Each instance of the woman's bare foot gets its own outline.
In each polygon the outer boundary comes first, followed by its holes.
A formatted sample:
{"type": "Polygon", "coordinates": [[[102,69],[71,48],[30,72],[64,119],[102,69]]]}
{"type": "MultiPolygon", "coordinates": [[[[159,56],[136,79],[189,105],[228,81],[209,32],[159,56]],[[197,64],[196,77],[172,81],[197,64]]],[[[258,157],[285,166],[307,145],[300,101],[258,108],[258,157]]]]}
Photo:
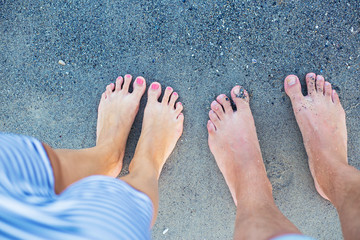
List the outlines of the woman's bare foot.
{"type": "Polygon", "coordinates": [[[97,133],[96,146],[105,148],[111,153],[108,165],[115,174],[109,174],[115,176],[121,171],[124,152],[129,132],[139,108],[140,100],[146,88],[145,78],[141,77],[137,77],[134,81],[133,86],[133,92],[129,94],[129,87],[133,77],[127,73],[124,78],[120,76],[116,79],[116,84],[112,83],[107,86],[105,91],[102,95],[99,106],[98,111],[97,133]]]}
{"type": "Polygon", "coordinates": [[[233,111],[228,97],[223,94],[219,95],[216,100],[212,102],[209,114],[210,119],[207,125],[209,136],[208,141],[210,149],[215,158],[220,169],[223,174],[231,193],[235,203],[237,205],[241,199],[248,199],[264,201],[272,201],[272,188],[268,179],[263,161],[252,114],[250,109],[248,92],[239,86],[235,86],[231,91],[231,96],[236,106],[237,111],[233,111]]]}
{"type": "Polygon", "coordinates": [[[143,165],[144,161],[148,161],[155,172],[156,176],[159,177],[164,164],[174,148],[183,131],[183,123],[184,117],[182,113],[183,107],[181,103],[179,102],[175,104],[176,100],[178,99],[178,95],[171,87],[167,87],[161,102],[157,101],[161,93],[161,85],[155,81],[149,88],[148,93],[148,101],[144,112],[144,116],[141,134],[133,159],[129,167],[130,172],[135,168],[137,164],[143,165]]]}
{"type": "Polygon", "coordinates": [[[333,190],[334,178],[338,170],[343,166],[347,165],[347,134],[344,110],[341,105],[337,93],[332,88],[330,83],[324,80],[322,76],[317,76],[313,73],[306,74],[306,80],[308,92],[308,96],[303,96],[301,92],[301,86],[298,77],[294,75],[287,76],[284,83],[286,94],[290,97],[296,119],[302,134],[304,143],[309,160],[309,166],[318,192],[322,197],[331,201],[331,193],[333,190]]]}

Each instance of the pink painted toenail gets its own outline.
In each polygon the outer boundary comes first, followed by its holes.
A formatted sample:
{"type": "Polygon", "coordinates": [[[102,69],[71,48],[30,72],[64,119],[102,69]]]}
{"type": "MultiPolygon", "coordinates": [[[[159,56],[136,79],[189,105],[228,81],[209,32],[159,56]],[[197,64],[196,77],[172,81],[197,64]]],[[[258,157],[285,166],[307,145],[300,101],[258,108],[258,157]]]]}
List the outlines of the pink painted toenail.
{"type": "Polygon", "coordinates": [[[179,95],[175,92],[173,92],[173,95],[175,96],[179,95]]]}
{"type": "Polygon", "coordinates": [[[170,91],[173,89],[171,87],[167,87],[167,90],[170,91]]]}
{"type": "Polygon", "coordinates": [[[138,78],[137,78],[136,82],[138,85],[142,85],[144,81],[142,80],[144,79],[138,78]]]}
{"type": "Polygon", "coordinates": [[[180,105],[182,105],[182,103],[180,102],[177,103],[180,105]]]}
{"type": "Polygon", "coordinates": [[[151,89],[156,90],[160,87],[159,86],[157,83],[153,83],[155,84],[152,84],[151,89]]]}
{"type": "Polygon", "coordinates": [[[131,75],[128,74],[124,76],[127,78],[131,78],[131,75]]]}
{"type": "Polygon", "coordinates": [[[295,84],[296,82],[296,78],[297,77],[291,76],[287,78],[287,82],[289,86],[291,86],[295,84]]]}

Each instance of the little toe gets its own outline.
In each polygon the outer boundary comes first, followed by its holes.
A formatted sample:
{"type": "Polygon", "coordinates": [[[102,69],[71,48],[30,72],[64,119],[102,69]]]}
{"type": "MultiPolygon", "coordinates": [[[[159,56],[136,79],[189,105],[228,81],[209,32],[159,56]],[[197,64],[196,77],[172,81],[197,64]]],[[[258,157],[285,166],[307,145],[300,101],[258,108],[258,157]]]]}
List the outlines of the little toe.
{"type": "Polygon", "coordinates": [[[216,113],[220,120],[224,118],[224,114],[225,114],[222,106],[215,100],[211,103],[211,107],[212,111],[214,111],[216,113]]]}
{"type": "Polygon", "coordinates": [[[106,90],[106,95],[109,96],[110,96],[110,95],[113,91],[115,86],[114,83],[109,83],[111,84],[107,85],[106,90]]]}
{"type": "Polygon", "coordinates": [[[101,100],[102,100],[107,98],[107,96],[105,91],[102,95],[101,100]]]}
{"type": "Polygon", "coordinates": [[[173,88],[169,87],[166,87],[163,98],[162,97],[162,102],[164,105],[168,105],[169,104],[169,100],[170,96],[173,91],[173,88]]]}
{"type": "Polygon", "coordinates": [[[308,94],[311,95],[315,93],[315,84],[316,74],[314,73],[309,73],[306,75],[306,79],[308,94]]]}
{"type": "Polygon", "coordinates": [[[184,121],[184,117],[183,113],[181,113],[177,116],[177,120],[181,121],[182,123],[184,121]]]}
{"type": "Polygon", "coordinates": [[[133,84],[133,94],[137,95],[135,96],[140,96],[140,97],[144,94],[146,87],[146,82],[144,78],[140,76],[138,77],[137,77],[133,84]]]}
{"type": "Polygon", "coordinates": [[[216,131],[215,126],[210,119],[209,121],[208,119],[207,127],[209,134],[211,134],[215,132],[216,131]]]}
{"type": "Polygon", "coordinates": [[[211,121],[214,125],[216,129],[219,127],[220,121],[216,113],[212,110],[210,110],[209,113],[209,117],[211,121]]]}
{"type": "Polygon", "coordinates": [[[126,74],[124,78],[124,83],[122,89],[123,91],[128,92],[129,88],[132,78],[133,77],[129,74],[126,74]]]}
{"type": "Polygon", "coordinates": [[[171,95],[170,99],[169,104],[171,107],[175,107],[175,103],[179,96],[178,96],[177,92],[173,92],[171,95]]]}
{"type": "Polygon", "coordinates": [[[158,99],[161,93],[161,87],[160,83],[157,82],[153,82],[150,86],[148,90],[148,97],[149,101],[158,101],[158,99]]]}
{"type": "Polygon", "coordinates": [[[284,81],[284,86],[286,94],[288,95],[292,103],[300,101],[304,98],[301,91],[301,85],[299,80],[297,76],[293,75],[290,75],[286,77],[284,81]]]}
{"type": "Polygon", "coordinates": [[[115,90],[116,92],[120,91],[122,86],[123,80],[122,76],[119,76],[116,80],[116,86],[115,90]]]}
{"type": "Polygon", "coordinates": [[[341,103],[340,102],[339,96],[338,95],[336,91],[334,90],[332,90],[332,101],[337,104],[341,103]]]}
{"type": "Polygon", "coordinates": [[[323,96],[324,90],[324,83],[325,81],[323,76],[319,75],[316,78],[316,87],[317,93],[322,94],[323,96]]]}
{"type": "Polygon", "coordinates": [[[220,95],[215,99],[223,106],[225,113],[229,113],[233,112],[231,105],[230,100],[225,94],[222,94],[220,95]]]}
{"type": "Polygon", "coordinates": [[[175,110],[177,116],[179,114],[182,112],[183,108],[183,104],[181,102],[179,102],[177,103],[176,104],[175,110]]]}
{"type": "Polygon", "coordinates": [[[326,81],[325,82],[325,88],[324,93],[325,91],[325,96],[330,97],[331,97],[332,93],[332,88],[330,83],[326,81]]]}
{"type": "Polygon", "coordinates": [[[233,88],[231,91],[231,95],[232,99],[234,102],[238,110],[244,107],[248,107],[249,100],[249,96],[247,91],[241,86],[238,85],[234,87],[233,88]]]}

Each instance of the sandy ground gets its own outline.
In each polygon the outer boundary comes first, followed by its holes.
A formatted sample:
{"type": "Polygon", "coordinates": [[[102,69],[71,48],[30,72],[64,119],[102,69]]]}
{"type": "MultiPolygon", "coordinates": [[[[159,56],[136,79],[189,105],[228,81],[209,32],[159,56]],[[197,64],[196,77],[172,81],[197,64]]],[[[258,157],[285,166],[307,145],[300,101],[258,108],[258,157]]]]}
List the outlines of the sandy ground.
{"type": "MultiPolygon", "coordinates": [[[[360,169],[359,83],[360,61],[360,2],[355,0],[343,1],[224,1],[161,0],[149,1],[72,1],[33,1],[0,0],[0,131],[31,135],[36,137],[56,148],[82,148],[94,145],[98,101],[105,85],[113,81],[120,74],[143,75],[149,82],[158,81],[163,85],[170,85],[178,92],[185,107],[185,124],[184,133],[165,167],[160,180],[160,210],[157,222],[153,229],[153,239],[232,239],[235,208],[224,180],[208,148],[206,125],[210,103],[219,93],[228,93],[235,84],[242,84],[251,94],[251,103],[268,175],[273,185],[276,203],[286,216],[306,234],[319,239],[341,239],[341,229],[335,208],[316,193],[308,167],[307,158],[289,100],[284,93],[283,80],[287,74],[297,74],[303,82],[305,74],[311,71],[321,74],[335,86],[346,112],[349,137],[349,162],[360,169]],[[58,60],[63,60],[67,65],[59,65],[58,60]]],[[[142,113],[146,100],[145,96],[129,138],[125,161],[125,169],[129,163],[140,132],[142,113]]]]}

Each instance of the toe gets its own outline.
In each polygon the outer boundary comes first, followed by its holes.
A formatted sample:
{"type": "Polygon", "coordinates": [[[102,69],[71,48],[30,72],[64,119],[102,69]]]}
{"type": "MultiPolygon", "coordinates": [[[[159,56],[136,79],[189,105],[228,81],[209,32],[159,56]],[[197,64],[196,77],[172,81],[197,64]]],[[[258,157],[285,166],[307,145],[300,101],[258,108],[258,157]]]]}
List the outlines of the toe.
{"type": "Polygon", "coordinates": [[[210,110],[209,113],[209,117],[212,123],[214,124],[215,128],[218,128],[220,123],[220,121],[218,117],[214,111],[212,110],[210,110]]]}
{"type": "Polygon", "coordinates": [[[215,126],[210,119],[209,121],[208,119],[207,127],[209,134],[210,134],[214,133],[216,129],[215,130],[215,126]]]}
{"type": "Polygon", "coordinates": [[[156,82],[153,82],[150,86],[148,92],[148,97],[149,101],[158,101],[158,99],[161,93],[161,87],[160,83],[156,82]]]}
{"type": "Polygon", "coordinates": [[[123,81],[123,79],[120,75],[116,80],[116,89],[115,89],[117,92],[121,90],[122,85],[123,81]]]}
{"type": "Polygon", "coordinates": [[[220,118],[218,119],[223,119],[224,117],[224,113],[225,115],[223,108],[217,101],[213,101],[211,104],[211,108],[213,112],[214,111],[217,115],[220,118]]]}
{"type": "Polygon", "coordinates": [[[231,90],[231,94],[232,100],[233,100],[235,104],[237,109],[240,109],[246,106],[247,108],[249,101],[249,96],[247,91],[241,86],[236,86],[231,90]]]}
{"type": "Polygon", "coordinates": [[[126,74],[128,75],[125,75],[124,79],[124,83],[122,89],[123,91],[128,92],[129,88],[132,78],[133,77],[129,74],[126,74]]]}
{"type": "Polygon", "coordinates": [[[181,113],[183,109],[183,106],[181,102],[178,102],[176,105],[176,106],[175,110],[176,114],[177,115],[181,113]]]}
{"type": "Polygon", "coordinates": [[[311,95],[314,93],[315,93],[315,84],[316,74],[314,73],[309,73],[306,75],[306,79],[308,94],[311,95]]]}
{"type": "Polygon", "coordinates": [[[217,98],[216,98],[219,103],[223,106],[225,113],[228,113],[233,112],[230,102],[230,99],[224,94],[219,95],[217,98]]]}
{"type": "Polygon", "coordinates": [[[164,105],[168,105],[169,104],[169,100],[170,96],[173,91],[173,88],[169,87],[166,87],[163,98],[162,97],[162,102],[164,105]]]}
{"type": "Polygon", "coordinates": [[[288,95],[291,100],[292,104],[293,103],[297,101],[301,101],[303,98],[303,96],[301,92],[301,85],[299,80],[297,76],[293,75],[290,75],[286,77],[284,81],[284,86],[286,94],[288,95]]]}
{"type": "Polygon", "coordinates": [[[331,97],[332,93],[332,88],[330,83],[326,81],[325,82],[325,91],[324,89],[325,93],[325,96],[330,97],[331,97]]]}
{"type": "Polygon", "coordinates": [[[181,121],[182,123],[184,121],[184,117],[183,113],[181,113],[177,116],[177,120],[181,121]]]}
{"type": "Polygon", "coordinates": [[[138,77],[137,77],[133,84],[133,94],[137,95],[138,96],[142,96],[144,93],[146,86],[146,82],[144,78],[140,76],[138,77]]]}
{"type": "Polygon", "coordinates": [[[107,97],[106,93],[105,91],[102,95],[101,100],[104,99],[108,98],[107,97]]]}
{"type": "Polygon", "coordinates": [[[178,96],[177,92],[173,92],[170,98],[169,104],[171,107],[175,107],[175,103],[179,96],[178,96]]]}
{"type": "Polygon", "coordinates": [[[338,95],[336,91],[334,90],[332,90],[332,101],[337,104],[341,103],[340,102],[339,96],[338,95]]]}
{"type": "Polygon", "coordinates": [[[107,85],[106,90],[106,95],[109,96],[110,96],[110,95],[113,91],[115,86],[114,83],[109,83],[111,84],[107,85]]]}
{"type": "Polygon", "coordinates": [[[324,77],[320,75],[319,74],[316,78],[316,87],[317,93],[322,94],[324,93],[324,77]]]}

